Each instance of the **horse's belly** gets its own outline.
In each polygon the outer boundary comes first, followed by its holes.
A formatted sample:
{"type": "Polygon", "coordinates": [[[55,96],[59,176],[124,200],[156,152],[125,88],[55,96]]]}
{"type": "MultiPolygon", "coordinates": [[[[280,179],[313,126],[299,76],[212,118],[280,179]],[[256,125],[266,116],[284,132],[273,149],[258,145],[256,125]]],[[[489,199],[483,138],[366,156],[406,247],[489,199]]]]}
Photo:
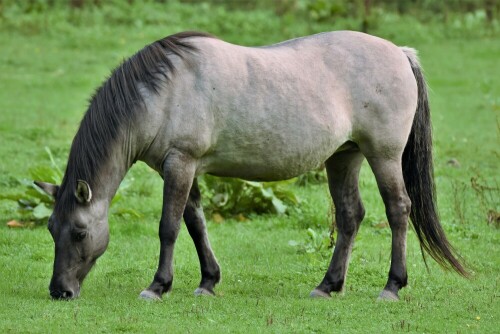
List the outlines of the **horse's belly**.
{"type": "Polygon", "coordinates": [[[346,138],[339,138],[331,133],[320,129],[308,132],[303,127],[300,136],[290,136],[290,132],[283,131],[261,132],[253,136],[234,136],[232,140],[223,140],[214,146],[213,150],[201,159],[199,174],[206,173],[218,176],[235,177],[258,181],[272,181],[288,179],[297,176],[320,166],[345,142],[346,138]]]}
{"type": "Polygon", "coordinates": [[[235,177],[253,181],[275,181],[289,179],[297,176],[320,166],[324,161],[315,157],[314,159],[285,159],[277,160],[269,155],[262,155],[255,159],[249,156],[234,155],[230,157],[226,156],[213,156],[208,159],[206,169],[202,172],[223,177],[235,177]]]}

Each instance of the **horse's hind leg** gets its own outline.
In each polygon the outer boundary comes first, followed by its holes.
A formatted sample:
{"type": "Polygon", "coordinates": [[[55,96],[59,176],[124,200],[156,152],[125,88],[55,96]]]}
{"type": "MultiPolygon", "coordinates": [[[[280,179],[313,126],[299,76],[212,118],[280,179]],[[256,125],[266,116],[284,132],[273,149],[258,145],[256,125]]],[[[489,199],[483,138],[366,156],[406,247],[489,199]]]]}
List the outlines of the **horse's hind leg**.
{"type": "Polygon", "coordinates": [[[195,245],[199,258],[202,278],[199,286],[195,291],[195,295],[214,295],[213,289],[220,279],[220,269],[210,245],[206,229],[205,219],[201,203],[201,196],[197,181],[196,178],[192,186],[183,216],[190,235],[195,245]]]}
{"type": "Polygon", "coordinates": [[[398,300],[398,290],[407,285],[406,256],[406,239],[409,213],[411,208],[411,202],[407,194],[402,173],[401,159],[376,158],[366,157],[375,175],[379,189],[385,205],[386,213],[392,233],[392,240],[391,263],[387,284],[378,299],[394,300],[398,300]]]}
{"type": "Polygon", "coordinates": [[[359,171],[364,157],[361,153],[358,148],[352,150],[340,152],[335,154],[325,162],[328,178],[329,189],[335,205],[336,211],[335,215],[338,232],[338,236],[331,262],[324,278],[317,288],[311,292],[311,297],[329,297],[331,291],[340,292],[343,288],[354,240],[365,212],[361,200],[358,187],[359,171]]]}

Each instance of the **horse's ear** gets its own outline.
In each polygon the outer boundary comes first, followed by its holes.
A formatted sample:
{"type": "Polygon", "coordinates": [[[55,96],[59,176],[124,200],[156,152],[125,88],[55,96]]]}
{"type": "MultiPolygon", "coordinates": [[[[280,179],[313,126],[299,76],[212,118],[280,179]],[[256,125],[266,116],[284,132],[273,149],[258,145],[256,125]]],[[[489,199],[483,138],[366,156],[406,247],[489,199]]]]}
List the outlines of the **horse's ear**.
{"type": "Polygon", "coordinates": [[[50,183],[38,181],[34,181],[34,184],[44,191],[47,194],[55,198],[59,189],[59,186],[50,183]]]}
{"type": "Polygon", "coordinates": [[[89,185],[86,181],[82,180],[77,180],[77,186],[75,192],[75,196],[78,202],[81,203],[89,203],[91,200],[92,196],[92,192],[89,185]]]}

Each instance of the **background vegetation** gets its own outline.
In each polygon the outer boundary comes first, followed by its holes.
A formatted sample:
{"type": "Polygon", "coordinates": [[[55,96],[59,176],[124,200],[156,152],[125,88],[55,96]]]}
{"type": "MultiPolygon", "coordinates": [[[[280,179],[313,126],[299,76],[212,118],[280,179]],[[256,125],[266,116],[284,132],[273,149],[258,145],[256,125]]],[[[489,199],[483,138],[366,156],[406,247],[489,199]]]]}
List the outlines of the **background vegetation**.
{"type": "Polygon", "coordinates": [[[116,331],[133,332],[242,332],[266,330],[277,332],[495,332],[499,327],[499,193],[498,176],[499,150],[500,72],[499,5],[494,1],[455,0],[359,1],[295,0],[264,1],[198,1],[0,0],[0,200],[0,297],[0,332],[116,331]],[[69,147],[92,92],[121,60],[154,40],[182,30],[203,30],[240,45],[263,45],[307,34],[336,29],[362,30],[418,49],[430,84],[435,138],[436,179],[442,222],[451,240],[466,258],[475,274],[468,282],[431,264],[429,273],[425,270],[413,232],[408,245],[409,287],[402,290],[402,301],[398,305],[373,302],[385,282],[389,263],[390,233],[374,179],[366,165],[362,171],[361,185],[363,199],[368,212],[356,242],[345,295],[329,301],[308,300],[308,292],[320,281],[328,264],[333,245],[331,205],[322,173],[310,174],[284,184],[257,185],[208,179],[204,182],[211,240],[223,270],[223,281],[217,290],[219,297],[213,299],[195,298],[191,294],[200,279],[195,250],[186,231],[182,231],[176,250],[174,293],[162,303],[147,304],[135,298],[154,275],[158,253],[157,226],[161,205],[161,179],[142,163],[132,168],[112,208],[110,247],[86,282],[80,299],[69,303],[50,302],[47,289],[52,267],[53,242],[44,228],[8,228],[7,222],[43,222],[51,203],[28,184],[33,177],[57,181],[65,165],[69,147]],[[269,199],[242,212],[244,202],[234,200],[241,197],[269,199]]]}

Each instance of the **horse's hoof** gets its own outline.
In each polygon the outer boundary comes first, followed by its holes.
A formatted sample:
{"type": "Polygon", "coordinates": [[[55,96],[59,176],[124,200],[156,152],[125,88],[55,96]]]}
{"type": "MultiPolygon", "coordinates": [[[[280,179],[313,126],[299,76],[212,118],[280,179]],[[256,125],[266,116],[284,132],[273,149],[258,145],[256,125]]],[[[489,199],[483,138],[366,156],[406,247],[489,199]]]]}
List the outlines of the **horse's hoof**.
{"type": "Polygon", "coordinates": [[[309,296],[312,298],[331,298],[330,294],[318,289],[314,289],[310,294],[309,296]]]}
{"type": "Polygon", "coordinates": [[[160,296],[153,292],[149,290],[144,290],[140,293],[139,298],[142,299],[150,301],[157,301],[161,300],[161,296],[160,296]]]}
{"type": "Polygon", "coordinates": [[[197,296],[215,296],[215,294],[214,292],[207,289],[205,288],[199,287],[194,291],[194,295],[197,296]]]}
{"type": "Polygon", "coordinates": [[[383,290],[377,299],[377,301],[390,301],[394,302],[395,301],[399,301],[399,299],[398,295],[392,292],[387,290],[383,290]]]}

